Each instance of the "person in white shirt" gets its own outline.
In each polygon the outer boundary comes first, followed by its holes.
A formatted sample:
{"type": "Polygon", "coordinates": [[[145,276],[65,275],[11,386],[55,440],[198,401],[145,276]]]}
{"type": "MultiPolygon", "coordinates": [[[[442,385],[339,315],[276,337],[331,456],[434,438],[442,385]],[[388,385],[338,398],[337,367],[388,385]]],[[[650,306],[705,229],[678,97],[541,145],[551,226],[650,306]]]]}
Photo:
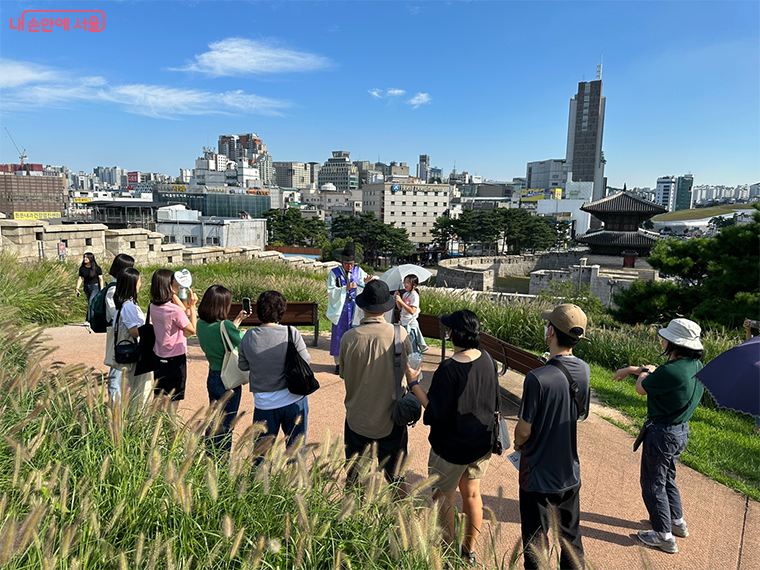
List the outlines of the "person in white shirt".
{"type": "Polygon", "coordinates": [[[418,321],[419,314],[420,300],[418,289],[418,277],[413,274],[409,274],[404,279],[403,284],[405,291],[403,295],[398,291],[395,292],[395,296],[396,304],[400,311],[400,320],[399,324],[403,326],[412,339],[413,351],[423,353],[428,350],[428,348],[420,329],[418,321]]]}
{"type": "Polygon", "coordinates": [[[105,301],[105,310],[107,321],[109,324],[106,331],[106,351],[104,360],[104,364],[110,367],[108,378],[108,388],[111,401],[117,401],[121,399],[121,381],[120,368],[113,359],[114,348],[113,331],[112,323],[116,312],[114,300],[115,287],[119,273],[125,269],[134,267],[135,263],[135,259],[128,254],[120,253],[113,260],[109,273],[112,279],[111,283],[106,286],[105,301]],[[119,372],[117,381],[117,372],[119,372]]]}
{"type": "MultiPolygon", "coordinates": [[[[115,344],[123,341],[134,342],[139,338],[139,327],[145,324],[145,315],[137,303],[137,299],[141,284],[140,272],[133,268],[127,268],[120,272],[113,299],[115,308],[115,314],[113,319],[114,339],[115,344]]],[[[136,376],[135,372],[138,362],[131,363],[115,363],[113,382],[119,385],[119,400],[124,389],[130,389],[131,397],[143,404],[149,399],[152,388],[152,380],[150,372],[136,376]]]]}

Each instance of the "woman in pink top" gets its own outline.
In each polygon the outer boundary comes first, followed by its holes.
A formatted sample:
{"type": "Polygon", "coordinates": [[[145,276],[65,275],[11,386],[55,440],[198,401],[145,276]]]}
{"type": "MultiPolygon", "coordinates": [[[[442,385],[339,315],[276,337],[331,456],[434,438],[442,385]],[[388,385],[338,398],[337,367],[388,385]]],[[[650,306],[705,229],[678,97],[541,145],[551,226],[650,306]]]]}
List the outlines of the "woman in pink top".
{"type": "Polygon", "coordinates": [[[179,299],[178,294],[180,286],[174,277],[174,272],[167,269],[160,269],[153,273],[151,285],[151,304],[149,308],[150,318],[153,324],[156,338],[154,349],[156,357],[154,375],[155,383],[154,396],[169,395],[174,403],[184,398],[187,370],[186,366],[187,334],[195,334],[197,316],[196,307],[197,297],[191,289],[188,290],[188,309],[179,299]]]}

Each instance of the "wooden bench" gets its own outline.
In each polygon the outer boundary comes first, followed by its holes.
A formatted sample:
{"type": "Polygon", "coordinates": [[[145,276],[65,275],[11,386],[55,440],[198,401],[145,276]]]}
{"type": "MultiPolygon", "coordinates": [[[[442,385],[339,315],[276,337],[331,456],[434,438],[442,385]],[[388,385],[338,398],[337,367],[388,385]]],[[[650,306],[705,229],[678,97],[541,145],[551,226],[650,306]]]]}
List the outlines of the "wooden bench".
{"type": "MultiPolygon", "coordinates": [[[[534,369],[544,365],[543,361],[540,357],[486,333],[480,333],[480,346],[496,361],[502,364],[500,373],[504,374],[509,368],[521,373],[526,374],[534,369]]],[[[445,329],[438,316],[421,313],[418,320],[423,336],[440,339],[442,344],[441,355],[441,361],[445,359],[446,348],[445,329]]]]}
{"type": "MultiPolygon", "coordinates": [[[[314,326],[314,337],[313,346],[318,346],[319,328],[318,302],[288,302],[285,313],[280,322],[282,325],[305,326],[314,326]]],[[[256,313],[256,303],[251,302],[251,314],[244,319],[241,323],[242,326],[257,326],[261,324],[256,313]]],[[[242,309],[242,303],[232,303],[228,316],[228,320],[234,320],[242,309]]]]}

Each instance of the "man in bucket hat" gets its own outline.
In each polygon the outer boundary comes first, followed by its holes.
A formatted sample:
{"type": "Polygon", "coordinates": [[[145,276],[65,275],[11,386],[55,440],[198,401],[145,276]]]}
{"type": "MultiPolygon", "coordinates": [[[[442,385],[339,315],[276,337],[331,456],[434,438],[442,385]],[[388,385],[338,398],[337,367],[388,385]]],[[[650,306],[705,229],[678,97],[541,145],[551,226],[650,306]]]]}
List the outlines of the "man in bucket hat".
{"type": "Polygon", "coordinates": [[[689,536],[688,526],[684,520],[680,492],[676,483],[676,465],[681,454],[687,446],[689,433],[689,422],[703,395],[704,387],[695,376],[702,367],[700,359],[704,356],[703,346],[700,340],[701,328],[696,322],[684,318],[672,319],[667,327],[658,331],[663,351],[668,357],[668,361],[660,366],[631,366],[618,370],[613,377],[613,381],[619,381],[631,374],[637,375],[636,392],[647,397],[647,419],[640,435],[642,446],[640,481],[643,500],[647,509],[652,527],[651,531],[640,530],[637,535],[640,541],[649,546],[671,554],[679,552],[675,537],[685,538],[689,536]]]}
{"type": "Polygon", "coordinates": [[[581,485],[579,460],[577,450],[577,422],[587,418],[589,406],[589,388],[590,372],[588,364],[573,355],[573,349],[584,337],[588,319],[580,308],[572,304],[562,304],[540,315],[544,321],[544,339],[549,348],[550,357],[547,364],[528,373],[524,380],[522,397],[514,439],[515,449],[521,451],[519,471],[519,497],[522,538],[525,550],[524,565],[527,570],[538,567],[533,551],[548,548],[546,536],[552,523],[550,516],[553,507],[556,511],[557,527],[562,538],[559,568],[584,568],[580,521],[579,490],[581,485]]]}
{"type": "Polygon", "coordinates": [[[334,250],[333,254],[336,260],[342,264],[332,269],[328,275],[327,281],[328,303],[326,315],[332,324],[330,351],[336,364],[336,374],[339,374],[338,358],[342,336],[350,329],[354,320],[355,302],[359,288],[363,288],[372,278],[365,273],[356,263],[361,262],[361,255],[357,253],[354,242],[347,242],[344,248],[334,250]]]}
{"type": "MultiPolygon", "coordinates": [[[[396,400],[396,384],[394,364],[395,345],[394,326],[385,320],[384,313],[395,306],[395,300],[385,282],[373,279],[365,285],[363,292],[356,297],[356,303],[364,312],[365,316],[360,325],[346,332],[341,339],[339,359],[340,375],[344,380],[346,393],[345,400],[346,416],[344,437],[346,458],[364,454],[372,444],[377,444],[377,457],[389,482],[401,481],[398,470],[407,451],[408,436],[406,425],[397,425],[391,417],[396,400]]],[[[402,343],[401,370],[407,370],[407,357],[412,351],[412,343],[403,327],[399,327],[400,337],[402,343]]],[[[353,466],[349,469],[348,480],[355,482],[359,470],[353,466]]]]}

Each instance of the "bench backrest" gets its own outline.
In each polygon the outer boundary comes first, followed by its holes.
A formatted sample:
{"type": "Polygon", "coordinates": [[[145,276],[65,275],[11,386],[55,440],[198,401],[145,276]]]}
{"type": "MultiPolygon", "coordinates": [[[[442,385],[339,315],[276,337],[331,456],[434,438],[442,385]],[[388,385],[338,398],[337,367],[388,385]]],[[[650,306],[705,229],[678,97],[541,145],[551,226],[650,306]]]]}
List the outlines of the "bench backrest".
{"type": "MultiPolygon", "coordinates": [[[[288,302],[281,324],[304,326],[315,325],[318,321],[318,302],[288,302]]],[[[256,326],[262,324],[256,313],[256,303],[251,303],[251,314],[242,321],[241,325],[246,326],[256,326]]],[[[239,313],[242,309],[242,303],[232,303],[231,308],[228,314],[228,319],[233,320],[239,313]]]]}
{"type": "MultiPolygon", "coordinates": [[[[509,368],[524,374],[534,369],[544,365],[543,361],[537,356],[491,335],[486,333],[481,333],[480,338],[481,348],[487,351],[494,360],[502,364],[502,374],[509,368]]],[[[418,320],[423,336],[440,339],[442,343],[441,360],[445,359],[446,342],[445,337],[445,327],[441,324],[438,316],[421,313],[418,320]]]]}

